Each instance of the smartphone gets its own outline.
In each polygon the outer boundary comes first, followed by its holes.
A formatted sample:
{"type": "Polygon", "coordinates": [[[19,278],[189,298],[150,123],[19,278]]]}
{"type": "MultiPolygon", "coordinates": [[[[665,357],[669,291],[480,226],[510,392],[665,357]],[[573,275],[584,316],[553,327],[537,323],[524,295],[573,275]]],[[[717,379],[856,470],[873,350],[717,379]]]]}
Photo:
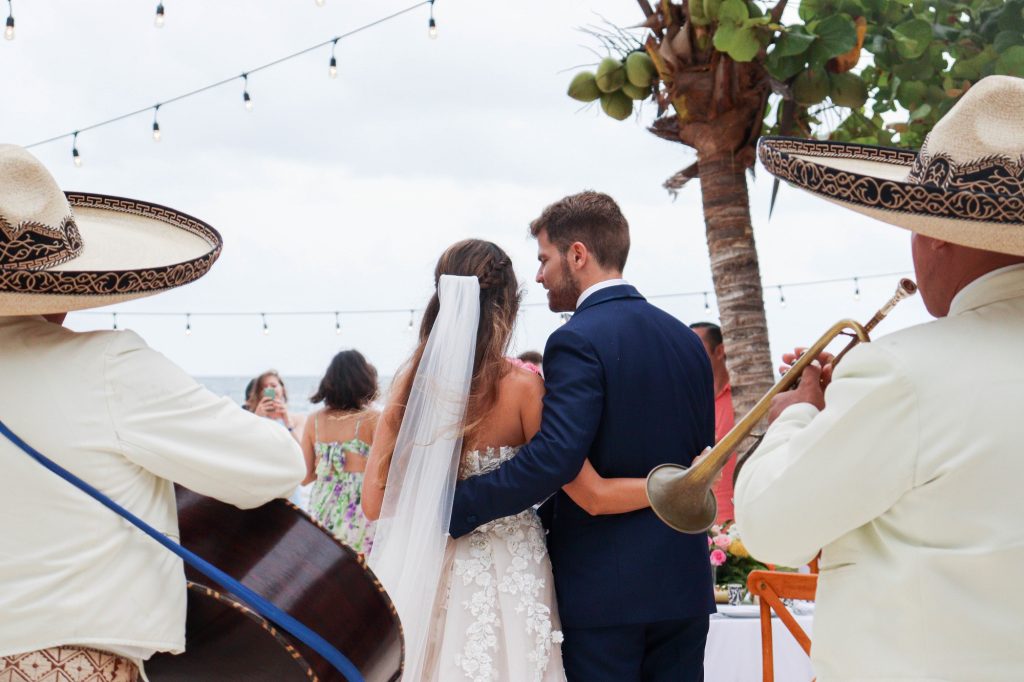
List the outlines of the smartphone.
{"type": "Polygon", "coordinates": [[[272,399],[276,398],[276,392],[274,388],[268,388],[263,389],[263,397],[272,399]]]}

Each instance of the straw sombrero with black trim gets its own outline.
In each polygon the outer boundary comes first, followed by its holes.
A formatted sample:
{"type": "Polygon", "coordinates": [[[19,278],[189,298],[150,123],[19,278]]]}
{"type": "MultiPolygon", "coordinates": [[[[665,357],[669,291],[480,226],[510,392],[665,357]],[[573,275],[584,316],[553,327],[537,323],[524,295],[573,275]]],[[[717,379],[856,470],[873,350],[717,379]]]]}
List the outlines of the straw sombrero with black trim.
{"type": "Polygon", "coordinates": [[[985,250],[1024,256],[1024,79],[1006,76],[990,76],[975,83],[933,128],[920,151],[855,144],[776,137],[762,137],[758,146],[759,158],[769,172],[792,185],[863,214],[930,237],[985,250]]]}
{"type": "Polygon", "coordinates": [[[46,168],[26,150],[14,145],[0,145],[0,315],[30,315],[64,312],[113,304],[150,295],[193,282],[208,272],[223,247],[218,232],[204,222],[170,208],[142,201],[96,194],[62,191],[46,168]]]}

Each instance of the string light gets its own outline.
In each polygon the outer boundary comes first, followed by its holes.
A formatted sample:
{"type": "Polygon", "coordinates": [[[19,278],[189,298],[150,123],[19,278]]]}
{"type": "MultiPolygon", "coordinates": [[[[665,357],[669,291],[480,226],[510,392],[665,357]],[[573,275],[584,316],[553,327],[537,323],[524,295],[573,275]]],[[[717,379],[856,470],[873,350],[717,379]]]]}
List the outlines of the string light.
{"type": "Polygon", "coordinates": [[[338,70],[337,67],[337,62],[335,54],[336,45],[339,38],[335,38],[332,43],[331,54],[329,65],[329,75],[332,79],[337,77],[338,70]]]}
{"type": "MultiPolygon", "coordinates": [[[[226,311],[192,312],[155,312],[133,311],[117,313],[92,311],[83,311],[74,313],[80,316],[103,316],[114,314],[116,324],[117,315],[147,317],[186,316],[186,334],[191,328],[190,320],[192,316],[219,317],[261,317],[264,334],[269,334],[268,315],[286,317],[334,316],[335,332],[339,334],[341,315],[366,315],[381,314],[394,316],[409,313],[408,328],[415,329],[415,320],[416,308],[383,308],[377,309],[321,310],[301,311],[289,310],[262,312],[226,311]]],[[[850,276],[828,279],[791,282],[778,284],[770,283],[761,284],[764,291],[774,288],[778,289],[780,304],[785,305],[784,287],[800,287],[833,284],[849,283],[852,279],[859,285],[859,280],[901,277],[911,274],[907,271],[901,271],[866,275],[850,276]]],[[[659,299],[698,297],[703,296],[709,311],[710,307],[709,299],[712,292],[703,290],[646,295],[648,300],[659,299]]],[[[521,309],[548,307],[547,302],[532,302],[522,304],[521,309]]],[[[566,319],[571,318],[571,313],[562,313],[561,318],[566,319]]]]}
{"type": "Polygon", "coordinates": [[[241,77],[243,78],[243,99],[244,105],[247,111],[253,111],[253,104],[252,99],[248,90],[248,73],[243,73],[241,77]]]}
{"type": "Polygon", "coordinates": [[[12,0],[8,0],[9,11],[9,15],[6,20],[6,25],[4,34],[7,41],[13,40],[15,37],[15,22],[13,14],[12,0]]]}
{"type": "Polygon", "coordinates": [[[191,314],[186,313],[186,321],[185,332],[184,332],[186,336],[191,336],[192,332],[190,321],[191,314]]]}
{"type": "Polygon", "coordinates": [[[163,28],[165,21],[165,13],[163,5],[161,1],[156,8],[156,13],[155,17],[154,24],[157,28],[163,28]]]}
{"type": "MultiPolygon", "coordinates": [[[[248,69],[242,77],[261,71],[269,69],[322,48],[328,45],[391,21],[431,3],[431,0],[418,0],[412,5],[367,23],[341,34],[282,57],[277,58],[257,66],[248,69]]],[[[79,127],[76,131],[69,131],[25,145],[22,148],[29,149],[58,141],[73,135],[77,132],[83,132],[110,125],[131,117],[150,112],[154,105],[150,105],[142,108],[127,112],[93,124],[79,127]]],[[[163,100],[160,104],[165,105],[192,97],[213,89],[232,84],[238,79],[238,75],[231,76],[202,86],[195,89],[163,100]]],[[[251,95],[246,96],[247,86],[242,94],[248,110],[252,107],[251,95]]],[[[9,33],[13,34],[13,16],[8,22],[9,33]]],[[[13,0],[8,0],[9,6],[13,0]]]]}
{"type": "Polygon", "coordinates": [[[436,39],[438,35],[438,31],[436,22],[434,16],[433,12],[434,8],[434,0],[429,0],[430,8],[430,14],[428,26],[428,34],[431,39],[436,39]]]}
{"type": "Polygon", "coordinates": [[[75,131],[73,135],[73,143],[72,152],[73,162],[76,167],[81,167],[83,162],[79,151],[77,147],[77,143],[78,131],[75,131]]]}
{"type": "Polygon", "coordinates": [[[706,311],[710,311],[709,299],[707,290],[703,292],[704,300],[704,310],[706,311]]]}
{"type": "Polygon", "coordinates": [[[853,281],[855,286],[854,297],[855,301],[859,301],[861,292],[860,293],[859,281],[857,277],[854,277],[853,281]]]}
{"type": "Polygon", "coordinates": [[[160,126],[158,120],[158,114],[160,106],[158,103],[154,108],[154,117],[152,127],[152,136],[154,141],[159,142],[161,139],[161,131],[160,126]]]}

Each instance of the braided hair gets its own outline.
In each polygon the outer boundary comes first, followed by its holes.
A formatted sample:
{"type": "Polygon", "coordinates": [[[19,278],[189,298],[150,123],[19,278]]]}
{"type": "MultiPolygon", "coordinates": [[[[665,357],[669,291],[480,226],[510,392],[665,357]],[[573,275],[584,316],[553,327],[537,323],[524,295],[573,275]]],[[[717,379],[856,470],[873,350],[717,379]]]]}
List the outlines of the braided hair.
{"type": "MultiPolygon", "coordinates": [[[[466,452],[480,445],[477,441],[485,417],[497,401],[499,382],[512,369],[505,357],[520,304],[521,293],[510,258],[503,250],[492,242],[472,239],[455,243],[443,253],[434,269],[435,291],[426,307],[419,331],[418,346],[397,379],[394,388],[394,408],[384,413],[393,433],[397,435],[411,391],[413,381],[440,307],[436,289],[442,275],[476,276],[480,285],[480,319],[478,328],[473,371],[463,431],[463,445],[466,452]]],[[[390,454],[381,459],[381,482],[386,481],[391,458],[390,454]]],[[[393,452],[394,442],[389,445],[393,452]]]]}

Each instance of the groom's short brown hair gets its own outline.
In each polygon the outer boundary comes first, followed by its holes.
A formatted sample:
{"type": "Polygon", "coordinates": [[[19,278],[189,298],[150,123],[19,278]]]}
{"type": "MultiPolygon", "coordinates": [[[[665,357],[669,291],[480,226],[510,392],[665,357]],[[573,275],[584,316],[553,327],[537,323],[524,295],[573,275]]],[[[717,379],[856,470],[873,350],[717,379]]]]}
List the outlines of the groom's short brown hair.
{"type": "Polygon", "coordinates": [[[573,242],[582,242],[602,267],[623,271],[627,259],[630,243],[628,224],[616,202],[609,195],[587,190],[564,198],[546,207],[540,216],[530,223],[530,234],[536,238],[541,231],[546,231],[548,240],[558,248],[559,252],[564,254],[573,242]]]}

